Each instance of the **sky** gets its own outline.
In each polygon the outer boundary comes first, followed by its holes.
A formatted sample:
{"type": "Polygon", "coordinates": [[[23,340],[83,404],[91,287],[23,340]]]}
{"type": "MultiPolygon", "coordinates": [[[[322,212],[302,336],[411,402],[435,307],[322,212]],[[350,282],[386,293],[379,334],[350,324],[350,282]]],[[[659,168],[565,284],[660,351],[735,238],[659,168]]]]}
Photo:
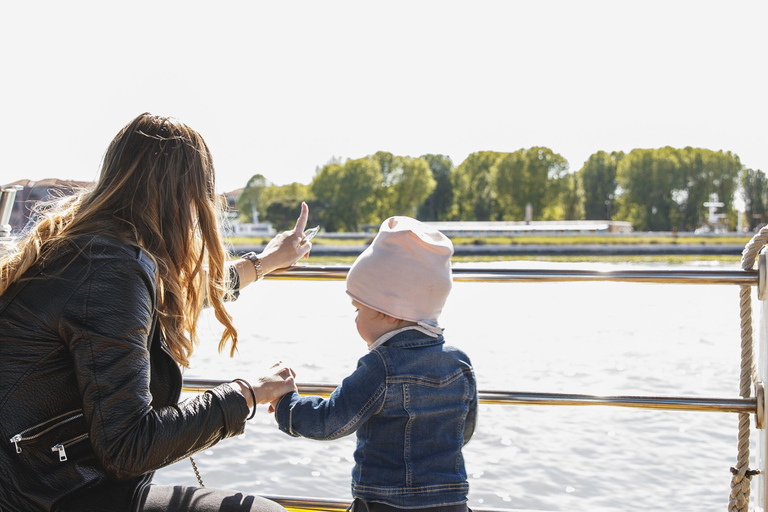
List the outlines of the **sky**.
{"type": "Polygon", "coordinates": [[[359,158],[381,151],[416,157],[427,153],[448,155],[457,166],[471,153],[547,146],[568,160],[571,171],[578,171],[593,152],[688,146],[735,152],[745,167],[768,171],[768,6],[765,0],[646,0],[364,1],[220,2],[141,0],[126,2],[46,1],[4,2],[0,8],[0,151],[0,184],[25,179],[56,178],[95,181],[108,143],[125,124],[142,112],[176,117],[202,134],[213,153],[220,193],[243,187],[258,172],[275,184],[310,183],[317,169],[333,159],[359,158]]]}

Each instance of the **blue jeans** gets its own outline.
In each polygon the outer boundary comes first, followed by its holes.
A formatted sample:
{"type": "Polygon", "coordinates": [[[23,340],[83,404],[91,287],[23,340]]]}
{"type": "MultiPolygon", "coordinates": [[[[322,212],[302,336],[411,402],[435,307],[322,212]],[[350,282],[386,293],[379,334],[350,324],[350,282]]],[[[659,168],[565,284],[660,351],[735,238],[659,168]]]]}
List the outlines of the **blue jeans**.
{"type": "Polygon", "coordinates": [[[347,512],[473,512],[468,507],[466,503],[455,505],[447,505],[410,509],[404,509],[377,502],[367,501],[356,497],[347,512]]]}

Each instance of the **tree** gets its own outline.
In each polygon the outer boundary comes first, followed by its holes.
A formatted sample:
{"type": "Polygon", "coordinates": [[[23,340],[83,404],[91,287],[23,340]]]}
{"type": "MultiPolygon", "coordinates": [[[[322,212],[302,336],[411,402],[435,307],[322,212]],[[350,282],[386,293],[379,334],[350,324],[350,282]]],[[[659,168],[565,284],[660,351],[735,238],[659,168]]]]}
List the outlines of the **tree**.
{"type": "Polygon", "coordinates": [[[710,200],[712,194],[716,195],[719,201],[725,203],[721,211],[730,212],[739,174],[742,168],[739,157],[728,152],[716,151],[687,147],[680,150],[676,150],[683,177],[685,188],[683,195],[685,201],[680,204],[680,219],[677,225],[680,229],[693,230],[706,220],[709,211],[703,207],[703,203],[710,200]]]}
{"type": "Polygon", "coordinates": [[[426,160],[420,158],[402,157],[398,156],[394,158],[388,166],[386,174],[382,171],[381,202],[377,206],[380,221],[393,215],[403,215],[413,217],[417,216],[417,209],[429,196],[435,188],[436,184],[426,160]]]}
{"type": "Polygon", "coordinates": [[[737,178],[742,166],[737,156],[726,152],[695,148],[678,149],[666,147],[658,149],[635,149],[620,161],[617,168],[617,181],[622,194],[618,201],[619,209],[617,216],[632,223],[637,230],[663,231],[673,229],[693,230],[706,219],[707,212],[703,205],[714,193],[724,205],[724,211],[730,212],[737,178]]]}
{"type": "MultiPolygon", "coordinates": [[[[673,190],[682,189],[682,180],[676,164],[668,158],[672,155],[668,151],[649,149],[634,149],[619,162],[617,170],[617,180],[623,192],[618,203],[618,218],[630,221],[637,230],[646,231],[667,231],[671,229],[672,223],[670,216],[671,211],[677,206],[673,197],[673,190]]],[[[672,148],[662,148],[667,150],[672,148]]]]}
{"type": "Polygon", "coordinates": [[[427,221],[439,221],[448,219],[453,201],[453,190],[451,182],[451,174],[454,167],[450,157],[442,155],[425,154],[421,156],[428,164],[436,184],[433,191],[422,204],[419,208],[417,216],[420,220],[427,221]]]}
{"type": "Polygon", "coordinates": [[[753,231],[766,223],[766,200],[768,197],[768,182],[764,173],[760,170],[745,169],[741,175],[742,196],[745,204],[745,213],[750,230],[753,231]]]}
{"type": "Polygon", "coordinates": [[[271,183],[261,174],[256,174],[251,177],[237,201],[237,207],[240,213],[240,218],[247,222],[254,222],[254,212],[264,213],[261,209],[263,208],[262,201],[263,192],[271,183]]]}
{"type": "Polygon", "coordinates": [[[376,197],[380,183],[380,166],[373,158],[367,157],[360,159],[347,161],[344,165],[336,164],[328,164],[316,174],[311,185],[312,192],[315,197],[317,204],[323,211],[319,218],[327,231],[357,231],[362,224],[373,221],[376,204],[376,197]]]}
{"type": "Polygon", "coordinates": [[[315,211],[317,211],[324,228],[328,231],[339,231],[340,227],[340,221],[337,215],[337,210],[339,206],[336,200],[338,194],[337,193],[344,171],[344,166],[340,163],[328,163],[316,173],[310,185],[312,193],[315,199],[315,211]]]}
{"type": "Polygon", "coordinates": [[[492,151],[483,151],[470,154],[454,171],[451,178],[454,194],[454,207],[451,214],[452,220],[490,220],[495,200],[495,192],[493,188],[492,169],[496,163],[504,154],[492,151]]]}
{"type": "Polygon", "coordinates": [[[521,149],[512,153],[505,153],[496,162],[492,169],[492,186],[495,192],[495,199],[493,220],[524,220],[526,207],[530,203],[533,213],[533,218],[539,220],[548,220],[561,219],[564,214],[562,195],[566,189],[562,181],[568,171],[568,163],[562,156],[545,147],[533,147],[529,149],[521,149]]]}
{"type": "Polygon", "coordinates": [[[279,231],[285,231],[294,227],[302,202],[305,201],[310,205],[310,217],[307,224],[314,224],[319,213],[312,205],[312,198],[310,186],[298,183],[292,183],[284,186],[271,186],[266,188],[263,193],[263,205],[264,211],[262,215],[263,219],[272,222],[275,229],[279,231]]]}
{"type": "Polygon", "coordinates": [[[568,173],[562,179],[561,196],[560,203],[562,207],[562,219],[567,220],[575,220],[584,219],[584,190],[583,186],[580,182],[580,176],[575,173],[568,173]]]}
{"type": "Polygon", "coordinates": [[[624,156],[624,152],[613,152],[609,154],[603,151],[599,151],[590,156],[578,173],[582,184],[584,196],[584,218],[588,220],[610,219],[611,215],[612,204],[615,199],[618,185],[616,177],[618,163],[624,156]]]}

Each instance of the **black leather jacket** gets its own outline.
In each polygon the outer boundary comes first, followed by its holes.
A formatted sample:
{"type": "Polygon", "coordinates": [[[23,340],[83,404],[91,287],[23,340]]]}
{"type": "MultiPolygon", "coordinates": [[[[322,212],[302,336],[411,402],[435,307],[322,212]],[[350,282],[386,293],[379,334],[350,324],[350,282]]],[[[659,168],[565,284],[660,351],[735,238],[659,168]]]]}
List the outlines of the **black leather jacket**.
{"type": "Polygon", "coordinates": [[[244,397],[225,385],[179,403],[182,376],[157,326],[155,264],[142,250],[110,238],[100,236],[75,239],[54,257],[32,268],[0,296],[0,511],[5,512],[57,511],[60,507],[84,510],[135,511],[138,494],[150,481],[155,470],[204,449],[225,438],[242,433],[248,410],[244,397]]]}

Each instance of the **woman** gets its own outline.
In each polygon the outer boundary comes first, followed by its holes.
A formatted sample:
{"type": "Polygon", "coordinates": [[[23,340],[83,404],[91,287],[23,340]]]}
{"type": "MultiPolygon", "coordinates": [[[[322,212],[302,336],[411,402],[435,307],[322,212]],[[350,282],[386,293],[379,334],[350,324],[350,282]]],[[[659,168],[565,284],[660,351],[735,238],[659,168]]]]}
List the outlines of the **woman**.
{"type": "Polygon", "coordinates": [[[225,329],[218,348],[237,348],[237,332],[223,303],[247,284],[280,267],[292,265],[312,247],[301,240],[309,211],[304,203],[295,229],[276,236],[261,254],[227,263],[220,239],[211,153],[200,135],[178,121],[144,113],[119,132],[107,150],[99,180],[93,190],[64,199],[39,212],[39,221],[22,236],[13,252],[0,258],[0,497],[0,511],[220,511],[239,510],[282,511],[280,506],[261,498],[228,491],[149,485],[154,471],[243,432],[249,410],[296,389],[291,369],[278,366],[272,375],[237,380],[178,403],[182,382],[180,367],[187,367],[196,341],[196,323],[205,302],[225,329]]]}

